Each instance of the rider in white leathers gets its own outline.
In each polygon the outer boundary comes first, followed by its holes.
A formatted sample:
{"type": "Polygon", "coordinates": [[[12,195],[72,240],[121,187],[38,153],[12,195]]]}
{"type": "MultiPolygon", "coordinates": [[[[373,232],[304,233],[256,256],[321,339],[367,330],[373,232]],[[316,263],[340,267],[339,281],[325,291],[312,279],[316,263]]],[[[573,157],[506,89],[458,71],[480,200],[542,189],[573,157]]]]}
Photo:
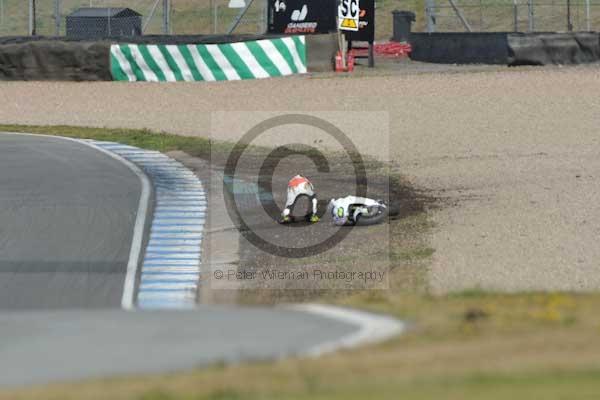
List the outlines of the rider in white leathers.
{"type": "Polygon", "coordinates": [[[287,191],[287,198],[285,208],[282,213],[281,223],[293,222],[294,218],[291,214],[297,199],[301,196],[305,196],[309,198],[312,206],[311,211],[307,217],[309,221],[314,223],[319,221],[319,218],[317,214],[317,197],[312,184],[307,178],[301,175],[296,175],[289,181],[287,191]]]}

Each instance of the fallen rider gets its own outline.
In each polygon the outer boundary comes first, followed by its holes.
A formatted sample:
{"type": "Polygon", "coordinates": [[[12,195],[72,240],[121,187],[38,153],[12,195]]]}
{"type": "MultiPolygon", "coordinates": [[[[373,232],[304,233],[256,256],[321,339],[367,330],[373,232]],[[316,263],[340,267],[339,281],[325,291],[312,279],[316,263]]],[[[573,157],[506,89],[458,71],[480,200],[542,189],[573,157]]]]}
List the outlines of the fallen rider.
{"type": "MultiPolygon", "coordinates": [[[[350,226],[359,225],[363,226],[376,224],[382,222],[388,213],[387,207],[381,200],[375,200],[363,197],[351,196],[331,200],[326,211],[331,213],[334,224],[339,226],[350,225],[350,226]]],[[[303,219],[315,223],[319,221],[317,213],[317,195],[311,182],[305,177],[301,175],[296,175],[289,181],[287,189],[287,197],[285,208],[282,213],[280,223],[291,223],[297,221],[292,214],[295,206],[299,198],[303,196],[309,199],[312,206],[310,211],[303,219]]]]}

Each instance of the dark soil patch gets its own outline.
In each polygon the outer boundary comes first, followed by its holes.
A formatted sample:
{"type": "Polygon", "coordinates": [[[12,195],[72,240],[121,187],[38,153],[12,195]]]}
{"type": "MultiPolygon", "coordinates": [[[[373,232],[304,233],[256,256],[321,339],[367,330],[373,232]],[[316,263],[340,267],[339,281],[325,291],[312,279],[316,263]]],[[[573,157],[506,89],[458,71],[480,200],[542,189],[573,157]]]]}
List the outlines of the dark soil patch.
{"type": "MultiPolygon", "coordinates": [[[[367,227],[337,227],[332,224],[331,217],[324,212],[330,199],[355,194],[357,183],[354,172],[354,164],[349,158],[339,154],[328,154],[328,171],[321,171],[305,156],[291,156],[281,160],[265,160],[266,152],[256,150],[241,158],[236,170],[235,180],[229,189],[231,203],[235,202],[247,229],[241,232],[246,239],[258,236],[265,242],[294,249],[294,253],[300,252],[302,257],[289,257],[281,254],[275,255],[241,239],[239,271],[256,275],[259,279],[244,281],[242,301],[248,303],[275,303],[285,301],[303,301],[325,296],[335,296],[366,289],[386,289],[390,287],[390,271],[397,266],[394,255],[401,253],[395,227],[400,221],[425,212],[426,207],[433,199],[417,191],[399,175],[390,174],[387,166],[371,159],[365,159],[364,164],[367,179],[358,183],[366,185],[367,197],[384,200],[390,207],[390,217],[385,223],[367,227]],[[309,178],[315,187],[319,201],[320,222],[315,224],[301,223],[282,225],[277,222],[278,212],[271,216],[263,209],[276,205],[278,211],[284,208],[288,180],[298,173],[309,178]],[[340,274],[363,273],[385,273],[385,281],[375,281],[335,279],[315,279],[315,271],[340,274]],[[346,237],[332,248],[323,252],[318,245],[334,234],[338,229],[349,230],[346,237]],[[259,184],[259,171],[270,163],[274,164],[272,177],[263,177],[268,183],[266,188],[259,184]],[[270,279],[273,273],[284,275],[281,279],[270,279]],[[268,190],[269,183],[273,190],[268,190]]],[[[226,163],[225,154],[212,153],[211,164],[219,169],[224,168],[226,163]]],[[[309,201],[296,206],[295,213],[297,217],[303,216],[309,209],[309,201]]]]}

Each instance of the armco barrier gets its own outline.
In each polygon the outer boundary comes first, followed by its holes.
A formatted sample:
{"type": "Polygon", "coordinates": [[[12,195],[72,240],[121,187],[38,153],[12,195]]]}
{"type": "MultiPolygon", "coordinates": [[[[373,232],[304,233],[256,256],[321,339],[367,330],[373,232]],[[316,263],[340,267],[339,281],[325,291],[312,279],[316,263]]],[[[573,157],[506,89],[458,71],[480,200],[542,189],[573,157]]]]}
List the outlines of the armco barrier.
{"type": "Polygon", "coordinates": [[[306,62],[305,38],[301,36],[289,37],[220,44],[158,45],[119,44],[111,46],[110,56],[111,72],[115,81],[216,81],[265,78],[290,75],[307,72],[306,62]]]}

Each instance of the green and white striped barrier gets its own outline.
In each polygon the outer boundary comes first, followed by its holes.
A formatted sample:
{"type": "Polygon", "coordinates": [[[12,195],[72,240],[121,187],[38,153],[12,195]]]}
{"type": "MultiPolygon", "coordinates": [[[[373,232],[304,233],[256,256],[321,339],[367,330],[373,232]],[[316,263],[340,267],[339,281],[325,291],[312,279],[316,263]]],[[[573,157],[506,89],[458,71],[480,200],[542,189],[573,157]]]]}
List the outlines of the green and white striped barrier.
{"type": "Polygon", "coordinates": [[[110,62],[113,79],[119,81],[216,81],[264,78],[306,73],[306,48],[304,35],[290,37],[220,44],[176,45],[151,45],[121,44],[111,45],[110,62]]]}

